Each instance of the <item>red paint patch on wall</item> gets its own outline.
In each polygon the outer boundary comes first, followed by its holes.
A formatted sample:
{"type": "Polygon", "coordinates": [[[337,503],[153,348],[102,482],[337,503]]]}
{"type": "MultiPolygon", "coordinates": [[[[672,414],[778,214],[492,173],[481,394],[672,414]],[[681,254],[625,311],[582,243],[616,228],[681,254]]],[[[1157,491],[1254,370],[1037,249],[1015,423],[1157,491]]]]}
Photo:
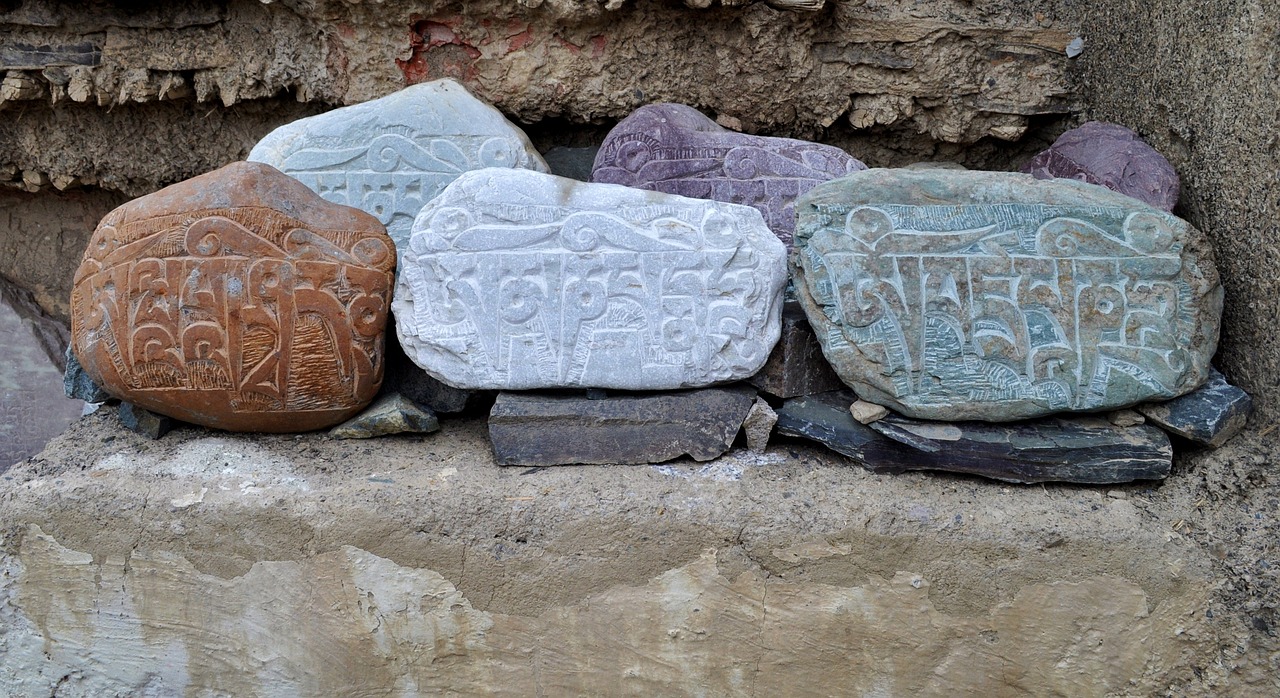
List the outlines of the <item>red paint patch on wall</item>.
{"type": "Polygon", "coordinates": [[[474,78],[476,73],[474,62],[483,55],[477,48],[456,33],[451,25],[443,21],[424,20],[413,23],[409,38],[411,54],[408,60],[397,60],[398,66],[405,77],[406,85],[444,78],[450,78],[464,82],[474,78]]]}
{"type": "Polygon", "coordinates": [[[599,35],[592,37],[589,41],[591,48],[591,55],[592,59],[598,59],[603,56],[606,43],[606,37],[603,35],[599,35]]]}

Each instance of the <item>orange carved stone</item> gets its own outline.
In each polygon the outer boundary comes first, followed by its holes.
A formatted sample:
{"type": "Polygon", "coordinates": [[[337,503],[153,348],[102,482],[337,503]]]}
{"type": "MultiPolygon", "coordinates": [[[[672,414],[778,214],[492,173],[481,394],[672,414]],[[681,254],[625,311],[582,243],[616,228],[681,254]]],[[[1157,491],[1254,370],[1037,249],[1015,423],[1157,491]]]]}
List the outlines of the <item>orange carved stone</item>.
{"type": "Polygon", "coordinates": [[[75,277],[72,300],[72,346],[86,373],[113,395],[150,410],[196,424],[237,431],[278,432],[303,431],[333,426],[356,414],[374,398],[383,377],[384,333],[396,261],[392,242],[377,219],[357,209],[326,202],[301,183],[266,165],[241,161],[124,204],[106,216],[95,230],[75,277]]]}

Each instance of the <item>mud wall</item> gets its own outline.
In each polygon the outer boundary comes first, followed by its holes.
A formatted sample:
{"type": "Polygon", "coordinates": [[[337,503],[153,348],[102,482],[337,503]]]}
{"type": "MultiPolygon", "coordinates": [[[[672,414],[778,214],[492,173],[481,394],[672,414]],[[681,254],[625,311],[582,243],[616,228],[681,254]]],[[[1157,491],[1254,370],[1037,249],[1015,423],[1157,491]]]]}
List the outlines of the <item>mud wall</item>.
{"type": "Polygon", "coordinates": [[[1083,101],[1091,115],[1133,127],[1171,160],[1182,178],[1182,199],[1177,212],[1210,235],[1226,288],[1226,304],[1219,364],[1226,374],[1256,397],[1258,412],[1253,424],[1264,427],[1280,417],[1280,240],[1280,149],[1279,132],[1280,68],[1275,47],[1280,23],[1273,4],[1262,0],[1219,0],[1190,3],[1177,0],[1111,0],[1091,3],[1080,19],[1087,49],[1075,64],[1083,101]]]}

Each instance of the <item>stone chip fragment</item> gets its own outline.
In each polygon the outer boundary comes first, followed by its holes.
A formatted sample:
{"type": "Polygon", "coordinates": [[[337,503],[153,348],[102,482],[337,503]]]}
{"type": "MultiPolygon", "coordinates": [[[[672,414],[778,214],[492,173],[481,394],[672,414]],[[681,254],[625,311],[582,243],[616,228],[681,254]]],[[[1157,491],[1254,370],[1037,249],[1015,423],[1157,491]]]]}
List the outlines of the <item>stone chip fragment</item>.
{"type": "Polygon", "coordinates": [[[862,398],[919,419],[1007,421],[1067,411],[1103,411],[1185,394],[1205,382],[1217,344],[1223,291],[1205,236],[1181,219],[1105,188],[1069,180],[1040,181],[1018,173],[870,170],[817,186],[800,200],[794,271],[796,293],[834,370],[862,398]]]}
{"type": "Polygon", "coordinates": [[[1218,448],[1240,432],[1246,425],[1252,410],[1252,398],[1243,390],[1230,384],[1217,370],[1211,369],[1210,379],[1195,391],[1166,402],[1141,404],[1135,409],[1154,424],[1174,434],[1213,448],[1218,448]]]}
{"type": "Polygon", "coordinates": [[[457,388],[511,390],[568,387],[656,390],[703,386],[747,378],[761,369],[779,336],[782,293],[786,278],[786,250],[753,208],[610,185],[588,184],[525,170],[493,168],[465,173],[419,214],[403,264],[393,306],[398,336],[407,355],[432,376],[457,388]]]}

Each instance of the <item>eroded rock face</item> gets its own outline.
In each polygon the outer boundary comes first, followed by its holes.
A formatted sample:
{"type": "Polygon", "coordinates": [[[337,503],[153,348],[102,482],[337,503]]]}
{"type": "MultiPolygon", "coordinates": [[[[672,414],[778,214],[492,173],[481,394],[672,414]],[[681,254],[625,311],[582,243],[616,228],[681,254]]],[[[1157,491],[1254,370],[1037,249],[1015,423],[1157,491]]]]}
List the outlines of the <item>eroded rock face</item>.
{"type": "Polygon", "coordinates": [[[612,183],[692,197],[749,205],[760,211],[768,225],[784,242],[791,244],[795,225],[794,204],[796,197],[821,182],[867,168],[863,163],[836,147],[792,139],[762,137],[739,133],[724,128],[692,107],[666,103],[643,106],[618,124],[607,136],[595,159],[591,177],[594,182],[612,183]]]}
{"type": "Polygon", "coordinates": [[[500,112],[450,79],[411,86],[385,97],[295,121],[271,132],[253,148],[248,159],[269,164],[301,181],[328,201],[353,206],[378,217],[400,249],[407,243],[413,220],[422,207],[465,171],[487,167],[521,167],[547,172],[547,167],[522,130],[506,120],[500,112]]]}
{"type": "Polygon", "coordinates": [[[1204,237],[1182,219],[1100,187],[1072,181],[1037,181],[1025,175],[981,172],[870,170],[816,187],[798,203],[796,292],[834,369],[863,398],[920,419],[1005,421],[1064,411],[1098,411],[1184,394],[1205,382],[1217,342],[1223,291],[1204,237]]]}
{"type": "Polygon", "coordinates": [[[463,389],[517,389],[583,387],[653,390],[703,386],[752,376],[763,365],[779,336],[782,291],[787,279],[785,246],[770,232],[755,209],[611,185],[584,183],[525,170],[495,168],[465,173],[420,213],[404,260],[393,305],[398,335],[407,355],[432,376],[463,389]]]}
{"type": "Polygon", "coordinates": [[[1167,159],[1144,141],[1136,132],[1117,124],[1093,121],[1061,134],[1052,146],[1025,164],[1020,170],[1041,179],[1068,178],[1095,184],[1127,195],[1166,211],[1172,211],[1177,203],[1179,192],[1179,176],[1167,159]]]}
{"type": "Polygon", "coordinates": [[[85,373],[111,394],[145,409],[196,424],[238,431],[303,431],[334,425],[359,411],[376,395],[382,376],[384,331],[395,262],[393,245],[378,220],[358,210],[325,202],[303,185],[265,164],[236,163],[123,205],[104,218],[91,239],[75,278],[72,300],[72,343],[85,373]]]}

